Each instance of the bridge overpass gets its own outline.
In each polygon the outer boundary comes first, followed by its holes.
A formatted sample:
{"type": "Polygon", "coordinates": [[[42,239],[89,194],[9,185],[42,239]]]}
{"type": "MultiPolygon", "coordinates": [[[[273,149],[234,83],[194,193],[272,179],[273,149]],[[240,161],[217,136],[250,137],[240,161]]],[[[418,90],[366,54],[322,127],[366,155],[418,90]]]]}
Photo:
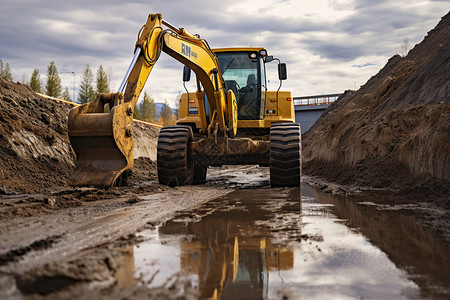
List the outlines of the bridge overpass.
{"type": "Polygon", "coordinates": [[[299,97],[293,97],[295,112],[295,121],[301,124],[301,132],[302,134],[309,130],[312,126],[322,114],[329,106],[332,102],[336,101],[338,97],[342,95],[341,93],[339,94],[334,94],[318,95],[299,97]]]}

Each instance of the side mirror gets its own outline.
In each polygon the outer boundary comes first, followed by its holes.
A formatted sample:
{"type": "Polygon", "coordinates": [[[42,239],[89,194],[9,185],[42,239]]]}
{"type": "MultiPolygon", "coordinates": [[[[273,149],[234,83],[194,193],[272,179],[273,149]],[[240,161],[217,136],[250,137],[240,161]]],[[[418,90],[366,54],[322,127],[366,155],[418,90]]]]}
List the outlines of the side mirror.
{"type": "Polygon", "coordinates": [[[264,59],[265,63],[268,63],[274,60],[273,57],[274,56],[266,56],[264,59]]]}
{"type": "Polygon", "coordinates": [[[286,80],[287,78],[287,70],[286,65],[285,63],[281,63],[279,64],[278,65],[278,70],[279,80],[286,80]]]}
{"type": "Polygon", "coordinates": [[[185,65],[183,68],[183,82],[187,82],[190,81],[191,69],[185,65]]]}

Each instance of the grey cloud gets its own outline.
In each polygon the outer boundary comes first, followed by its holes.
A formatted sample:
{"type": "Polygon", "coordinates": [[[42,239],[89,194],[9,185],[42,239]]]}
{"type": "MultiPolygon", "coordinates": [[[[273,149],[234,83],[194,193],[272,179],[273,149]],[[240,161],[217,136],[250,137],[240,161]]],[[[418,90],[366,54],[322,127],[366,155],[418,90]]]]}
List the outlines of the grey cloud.
{"type": "Polygon", "coordinates": [[[303,45],[308,49],[314,54],[333,60],[346,61],[350,61],[361,56],[365,54],[364,48],[359,45],[353,44],[348,43],[348,41],[344,42],[340,41],[326,41],[310,39],[302,40],[303,45]]]}
{"type": "MultiPolygon", "coordinates": [[[[107,16],[99,14],[99,18],[101,22],[94,19],[92,22],[80,23],[77,19],[70,16],[71,12],[84,8],[82,6],[76,7],[73,3],[69,3],[58,1],[53,2],[49,1],[51,7],[45,6],[36,6],[34,10],[27,9],[23,9],[22,5],[16,4],[15,6],[11,4],[6,8],[10,11],[1,13],[0,30],[0,37],[2,41],[0,48],[0,55],[17,59],[30,53],[35,53],[35,56],[56,55],[65,56],[74,58],[81,55],[95,56],[102,55],[107,58],[116,56],[120,53],[120,49],[118,37],[126,36],[127,22],[120,24],[115,20],[108,21],[107,16]],[[60,21],[68,22],[67,23],[70,34],[58,33],[52,33],[57,25],[46,26],[45,20],[49,20],[49,22],[60,21]],[[105,40],[106,44],[100,45],[95,38],[100,33],[104,34],[110,32],[112,35],[105,40]]],[[[94,6],[90,6],[91,11],[97,13],[94,6]]],[[[99,6],[97,11],[102,12],[99,6]]],[[[133,35],[132,39],[136,39],[133,35]]]]}
{"type": "Polygon", "coordinates": [[[355,8],[358,10],[372,7],[383,6],[383,7],[390,6],[394,2],[391,0],[356,0],[355,3],[355,8]]]}
{"type": "Polygon", "coordinates": [[[385,34],[397,29],[410,26],[423,20],[424,16],[419,15],[413,11],[403,11],[389,7],[376,7],[368,10],[363,10],[359,11],[352,16],[336,24],[335,29],[351,34],[360,34],[368,32],[383,34],[385,34]]]}
{"type": "Polygon", "coordinates": [[[242,32],[240,31],[258,33],[268,31],[266,32],[281,33],[300,33],[305,32],[324,31],[330,29],[330,24],[320,23],[315,23],[308,21],[300,19],[290,20],[286,20],[282,18],[268,22],[267,18],[257,17],[253,19],[241,20],[234,22],[221,24],[224,28],[233,32],[242,32]]]}
{"type": "MultiPolygon", "coordinates": [[[[433,10],[422,12],[404,5],[400,6],[397,1],[355,0],[355,13],[337,23],[329,21],[316,21],[299,13],[298,17],[286,19],[283,15],[272,16],[270,7],[261,7],[260,14],[250,14],[245,11],[230,13],[228,9],[237,3],[241,4],[244,0],[213,1],[193,0],[188,2],[183,0],[134,0],[130,1],[116,0],[101,1],[83,0],[72,1],[44,0],[37,2],[33,0],[4,1],[0,15],[0,59],[10,63],[13,69],[28,70],[38,67],[44,73],[49,62],[54,59],[59,70],[75,71],[80,75],[85,63],[90,63],[93,68],[101,64],[105,67],[113,67],[115,80],[121,80],[123,70],[131,59],[138,30],[144,24],[149,13],[161,12],[166,20],[179,27],[184,27],[192,33],[198,33],[208,40],[211,47],[244,46],[259,46],[259,34],[261,34],[261,46],[265,46],[271,54],[277,56],[294,68],[299,68],[307,57],[312,53],[327,58],[326,63],[336,63],[350,61],[362,56],[373,55],[389,56],[395,53],[395,48],[400,46],[403,37],[410,37],[413,42],[416,36],[405,35],[406,30],[419,36],[433,27],[423,28],[426,20],[442,17],[433,10]],[[55,21],[66,22],[59,27],[55,21]]],[[[162,69],[181,69],[181,65],[172,59],[162,59],[155,68],[162,69]]],[[[272,7],[287,0],[273,0],[272,7]]]]}
{"type": "Polygon", "coordinates": [[[401,5],[396,1],[375,1],[357,0],[355,3],[356,9],[354,13],[343,20],[329,26],[329,30],[323,31],[326,35],[312,39],[300,39],[301,44],[313,53],[332,60],[343,61],[350,61],[358,58],[362,56],[372,55],[391,56],[395,53],[404,37],[409,37],[415,42],[419,42],[423,35],[408,36],[409,32],[417,32],[419,28],[427,28],[422,25],[433,17],[429,12],[419,10],[407,6],[401,5]],[[339,34],[339,39],[333,39],[333,33],[339,34]]]}

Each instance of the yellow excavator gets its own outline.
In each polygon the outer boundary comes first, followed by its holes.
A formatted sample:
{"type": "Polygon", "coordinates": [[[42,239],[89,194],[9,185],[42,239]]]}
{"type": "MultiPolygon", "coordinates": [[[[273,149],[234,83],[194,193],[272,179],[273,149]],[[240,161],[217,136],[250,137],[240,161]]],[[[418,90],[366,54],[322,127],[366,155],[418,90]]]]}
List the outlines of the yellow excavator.
{"type": "Polygon", "coordinates": [[[278,59],[268,55],[266,49],[260,47],[211,49],[206,41],[199,36],[190,34],[183,28],[178,28],[165,21],[160,14],[150,14],[146,23],[139,32],[133,60],[117,93],[100,94],[96,100],[72,109],[68,118],[68,133],[71,144],[77,156],[77,167],[68,180],[71,186],[93,186],[108,187],[125,184],[133,168],[133,110],[150,73],[162,51],[183,64],[183,82],[189,82],[191,71],[195,72],[197,91],[184,93],[180,99],[179,119],[177,125],[164,127],[160,130],[157,147],[157,163],[158,179],[161,184],[172,186],[204,182],[208,166],[247,164],[257,164],[261,166],[270,166],[270,181],[272,186],[299,186],[301,179],[301,140],[300,125],[294,122],[294,109],[290,92],[280,91],[281,82],[287,78],[286,65],[278,59]],[[267,91],[265,64],[277,60],[280,85],[277,91],[267,91]],[[105,106],[109,106],[109,112],[105,112],[105,106]]]}

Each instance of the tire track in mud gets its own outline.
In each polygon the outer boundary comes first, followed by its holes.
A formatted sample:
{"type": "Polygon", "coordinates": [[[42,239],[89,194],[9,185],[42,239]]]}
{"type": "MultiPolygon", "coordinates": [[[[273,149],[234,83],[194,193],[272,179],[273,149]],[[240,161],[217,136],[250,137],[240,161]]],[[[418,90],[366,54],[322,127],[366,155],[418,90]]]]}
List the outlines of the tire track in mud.
{"type": "Polygon", "coordinates": [[[64,235],[56,235],[54,236],[50,236],[44,239],[37,240],[33,242],[29,245],[22,247],[13,249],[3,254],[0,254],[0,266],[6,265],[11,262],[15,262],[19,260],[23,256],[32,251],[48,249],[64,235]]]}
{"type": "Polygon", "coordinates": [[[12,274],[23,273],[47,264],[77,259],[87,251],[102,245],[111,243],[125,236],[132,235],[147,224],[157,223],[163,221],[172,214],[179,210],[189,209],[232,191],[217,187],[191,186],[172,189],[166,192],[148,195],[136,195],[98,201],[90,205],[61,210],[54,214],[14,220],[7,222],[0,222],[2,229],[2,238],[0,260],[0,272],[12,274]]]}

